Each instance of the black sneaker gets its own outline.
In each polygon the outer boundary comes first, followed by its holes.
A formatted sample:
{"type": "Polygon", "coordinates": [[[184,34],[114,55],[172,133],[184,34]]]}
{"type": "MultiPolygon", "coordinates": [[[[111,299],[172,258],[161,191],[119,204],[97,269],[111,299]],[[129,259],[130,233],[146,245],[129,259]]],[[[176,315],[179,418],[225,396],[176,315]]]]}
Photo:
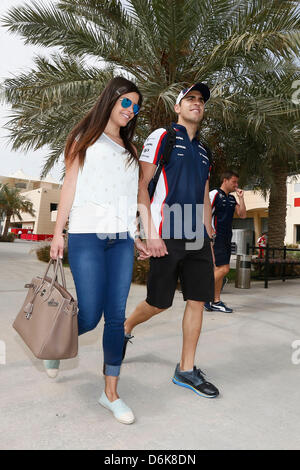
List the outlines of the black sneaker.
{"type": "Polygon", "coordinates": [[[122,360],[123,361],[125,357],[126,353],[127,345],[129,341],[132,345],[132,343],[131,339],[135,337],[130,334],[125,334],[124,341],[123,349],[122,360]]]}
{"type": "Polygon", "coordinates": [[[199,395],[208,398],[214,398],[218,396],[219,392],[217,388],[212,384],[206,381],[204,377],[205,374],[199,369],[194,366],[193,372],[186,372],[180,371],[180,366],[178,363],[175,370],[174,376],[172,380],[174,384],[190,389],[199,395]]]}
{"type": "Polygon", "coordinates": [[[224,302],[220,301],[218,302],[213,302],[211,305],[211,310],[214,311],[226,313],[232,313],[233,311],[233,309],[229,308],[224,302]]]}
{"type": "Polygon", "coordinates": [[[210,311],[210,312],[212,311],[211,304],[210,302],[205,302],[204,307],[204,308],[206,311],[210,311]]]}

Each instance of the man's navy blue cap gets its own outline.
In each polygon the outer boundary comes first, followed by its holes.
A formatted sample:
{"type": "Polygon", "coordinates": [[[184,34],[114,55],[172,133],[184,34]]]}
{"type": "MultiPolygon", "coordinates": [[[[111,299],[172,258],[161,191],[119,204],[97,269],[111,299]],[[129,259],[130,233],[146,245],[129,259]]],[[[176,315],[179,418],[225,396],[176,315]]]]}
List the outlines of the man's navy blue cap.
{"type": "Polygon", "coordinates": [[[178,96],[176,102],[176,104],[179,104],[181,101],[190,91],[195,90],[200,91],[206,103],[210,97],[210,90],[208,86],[206,84],[202,83],[199,82],[181,91],[178,96]]]}

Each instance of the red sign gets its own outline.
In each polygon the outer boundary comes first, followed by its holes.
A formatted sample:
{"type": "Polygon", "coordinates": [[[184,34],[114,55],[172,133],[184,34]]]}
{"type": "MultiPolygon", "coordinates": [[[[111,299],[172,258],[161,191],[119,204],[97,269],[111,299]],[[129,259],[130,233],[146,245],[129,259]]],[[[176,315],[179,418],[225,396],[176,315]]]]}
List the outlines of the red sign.
{"type": "Polygon", "coordinates": [[[300,207],[300,198],[295,198],[294,201],[294,207],[300,207]]]}

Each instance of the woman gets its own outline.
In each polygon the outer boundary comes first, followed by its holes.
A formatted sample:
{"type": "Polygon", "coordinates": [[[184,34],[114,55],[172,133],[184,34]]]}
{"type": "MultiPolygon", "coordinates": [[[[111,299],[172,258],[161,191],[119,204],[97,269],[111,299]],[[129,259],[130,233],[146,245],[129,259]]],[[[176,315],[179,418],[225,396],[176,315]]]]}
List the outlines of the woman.
{"type": "MultiPolygon", "coordinates": [[[[87,115],[76,125],[69,135],[66,143],[65,152],[66,173],[62,189],[54,235],[50,253],[51,258],[63,257],[64,241],[62,233],[68,218],[69,222],[68,252],[70,265],[75,284],[79,309],[78,316],[78,327],[80,335],[92,330],[98,325],[103,311],[105,321],[103,338],[105,389],[99,401],[100,404],[112,411],[117,420],[129,425],[135,420],[131,409],[118,397],[117,384],[121,366],[124,341],[124,325],[126,304],[132,277],[134,242],[132,236],[137,205],[138,163],[137,151],[132,142],[139,110],[142,103],[142,95],[133,83],[122,77],[116,77],[109,82],[97,102],[87,115]]],[[[49,377],[56,377],[60,361],[44,361],[49,377]]],[[[148,253],[142,242],[138,238],[136,242],[139,251],[147,258],[148,253]]]]}

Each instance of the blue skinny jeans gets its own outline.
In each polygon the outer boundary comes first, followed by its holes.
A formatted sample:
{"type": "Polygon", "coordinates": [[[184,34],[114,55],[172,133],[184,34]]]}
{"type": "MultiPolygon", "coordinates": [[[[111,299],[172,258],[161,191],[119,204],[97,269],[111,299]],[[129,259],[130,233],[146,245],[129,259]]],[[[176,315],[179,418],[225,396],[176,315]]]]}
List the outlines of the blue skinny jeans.
{"type": "Polygon", "coordinates": [[[101,239],[95,233],[75,234],[70,233],[68,239],[68,253],[70,265],[76,289],[79,310],[78,317],[78,324],[79,336],[96,328],[104,312],[104,328],[103,339],[104,361],[104,374],[108,376],[119,376],[122,360],[122,353],[124,341],[124,326],[126,305],[132,278],[134,254],[134,242],[130,235],[125,233],[115,234],[101,234],[101,239]]]}

